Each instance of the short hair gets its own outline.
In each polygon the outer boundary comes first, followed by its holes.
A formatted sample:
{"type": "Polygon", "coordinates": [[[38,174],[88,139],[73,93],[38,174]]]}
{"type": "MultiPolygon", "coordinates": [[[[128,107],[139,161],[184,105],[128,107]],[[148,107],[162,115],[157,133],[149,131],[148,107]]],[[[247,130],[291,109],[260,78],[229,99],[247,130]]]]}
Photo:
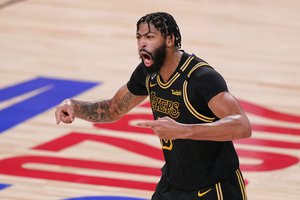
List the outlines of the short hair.
{"type": "Polygon", "coordinates": [[[139,19],[136,25],[137,25],[137,32],[141,23],[147,23],[149,27],[151,25],[149,24],[153,24],[156,29],[159,30],[164,38],[173,34],[175,38],[175,48],[176,46],[179,50],[181,47],[181,36],[179,28],[174,18],[169,14],[165,12],[154,12],[156,13],[151,13],[144,16],[139,19]]]}

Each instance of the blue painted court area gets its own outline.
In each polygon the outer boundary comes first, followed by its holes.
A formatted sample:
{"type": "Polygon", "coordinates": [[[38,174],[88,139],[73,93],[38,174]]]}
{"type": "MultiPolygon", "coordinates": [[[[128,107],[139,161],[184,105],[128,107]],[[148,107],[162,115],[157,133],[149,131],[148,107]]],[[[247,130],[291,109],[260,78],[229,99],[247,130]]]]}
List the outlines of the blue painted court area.
{"type": "Polygon", "coordinates": [[[0,183],[0,190],[2,190],[6,188],[11,186],[12,185],[0,183]]]}
{"type": "Polygon", "coordinates": [[[13,127],[57,105],[66,98],[70,98],[83,92],[101,83],[70,80],[59,79],[42,77],[39,77],[20,83],[4,88],[0,89],[0,103],[8,102],[17,98],[22,99],[11,105],[0,110],[0,134],[13,127]]]}

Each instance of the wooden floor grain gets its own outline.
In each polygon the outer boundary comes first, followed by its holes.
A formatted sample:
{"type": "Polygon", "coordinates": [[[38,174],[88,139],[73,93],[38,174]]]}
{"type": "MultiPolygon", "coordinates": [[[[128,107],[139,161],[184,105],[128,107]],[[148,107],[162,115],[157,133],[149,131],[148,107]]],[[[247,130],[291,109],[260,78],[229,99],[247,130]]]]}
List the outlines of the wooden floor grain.
{"type": "MultiPolygon", "coordinates": [[[[246,109],[254,129],[253,140],[235,143],[240,152],[242,165],[255,166],[243,169],[245,178],[248,182],[247,190],[250,200],[278,200],[285,199],[294,200],[299,199],[300,173],[300,59],[299,55],[300,49],[300,2],[295,0],[250,0],[246,1],[230,0],[168,0],[164,1],[156,0],[151,1],[141,0],[124,1],[120,0],[103,1],[95,0],[42,0],[10,1],[0,0],[0,94],[4,95],[4,89],[39,77],[102,83],[78,95],[74,98],[85,100],[97,100],[111,97],[120,86],[126,83],[133,70],[139,62],[135,37],[135,22],[145,14],[156,11],[168,11],[174,16],[181,30],[182,38],[182,49],[190,53],[194,53],[205,60],[218,70],[227,81],[230,91],[238,98],[246,109]],[[262,129],[259,125],[268,126],[268,130],[262,129]]],[[[153,191],[134,188],[118,187],[108,185],[58,180],[56,179],[7,174],[4,169],[16,166],[3,166],[3,160],[13,158],[29,156],[50,157],[144,166],[160,169],[164,161],[128,151],[118,147],[93,141],[85,141],[60,151],[50,151],[33,148],[75,132],[100,136],[107,136],[135,141],[148,145],[154,148],[159,148],[159,143],[155,136],[147,134],[137,134],[132,132],[105,128],[97,128],[89,123],[78,120],[72,125],[55,125],[54,106],[37,115],[0,133],[0,189],[0,200],[55,200],[79,197],[106,196],[123,196],[149,199],[153,191]]],[[[29,162],[21,166],[25,169],[40,170],[49,172],[111,178],[156,183],[159,176],[127,173],[110,170],[89,169],[82,167],[54,165],[43,163],[29,162]]],[[[47,87],[33,92],[0,101],[0,112],[12,106],[47,90],[47,87]]],[[[151,114],[149,109],[142,106],[131,112],[135,114],[151,114]]],[[[6,118],[15,118],[19,114],[13,113],[6,118]]]]}

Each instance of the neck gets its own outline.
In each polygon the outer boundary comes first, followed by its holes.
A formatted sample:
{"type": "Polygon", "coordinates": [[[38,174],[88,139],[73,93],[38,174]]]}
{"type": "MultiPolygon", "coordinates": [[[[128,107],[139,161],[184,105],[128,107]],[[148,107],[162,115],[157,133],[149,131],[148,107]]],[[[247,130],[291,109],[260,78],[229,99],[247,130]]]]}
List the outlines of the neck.
{"type": "Polygon", "coordinates": [[[168,81],[169,79],[172,75],[176,69],[180,61],[182,54],[182,52],[177,49],[176,50],[171,52],[167,52],[166,58],[164,63],[160,71],[160,74],[164,82],[168,81]]]}

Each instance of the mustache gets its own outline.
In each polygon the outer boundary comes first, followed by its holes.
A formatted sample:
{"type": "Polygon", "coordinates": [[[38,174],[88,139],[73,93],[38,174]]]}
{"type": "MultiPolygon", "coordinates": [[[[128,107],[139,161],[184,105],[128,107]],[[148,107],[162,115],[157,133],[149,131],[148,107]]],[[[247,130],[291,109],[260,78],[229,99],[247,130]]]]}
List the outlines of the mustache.
{"type": "Polygon", "coordinates": [[[143,49],[143,48],[139,50],[139,53],[142,53],[143,52],[151,56],[152,58],[153,56],[153,54],[145,49],[143,49]]]}

